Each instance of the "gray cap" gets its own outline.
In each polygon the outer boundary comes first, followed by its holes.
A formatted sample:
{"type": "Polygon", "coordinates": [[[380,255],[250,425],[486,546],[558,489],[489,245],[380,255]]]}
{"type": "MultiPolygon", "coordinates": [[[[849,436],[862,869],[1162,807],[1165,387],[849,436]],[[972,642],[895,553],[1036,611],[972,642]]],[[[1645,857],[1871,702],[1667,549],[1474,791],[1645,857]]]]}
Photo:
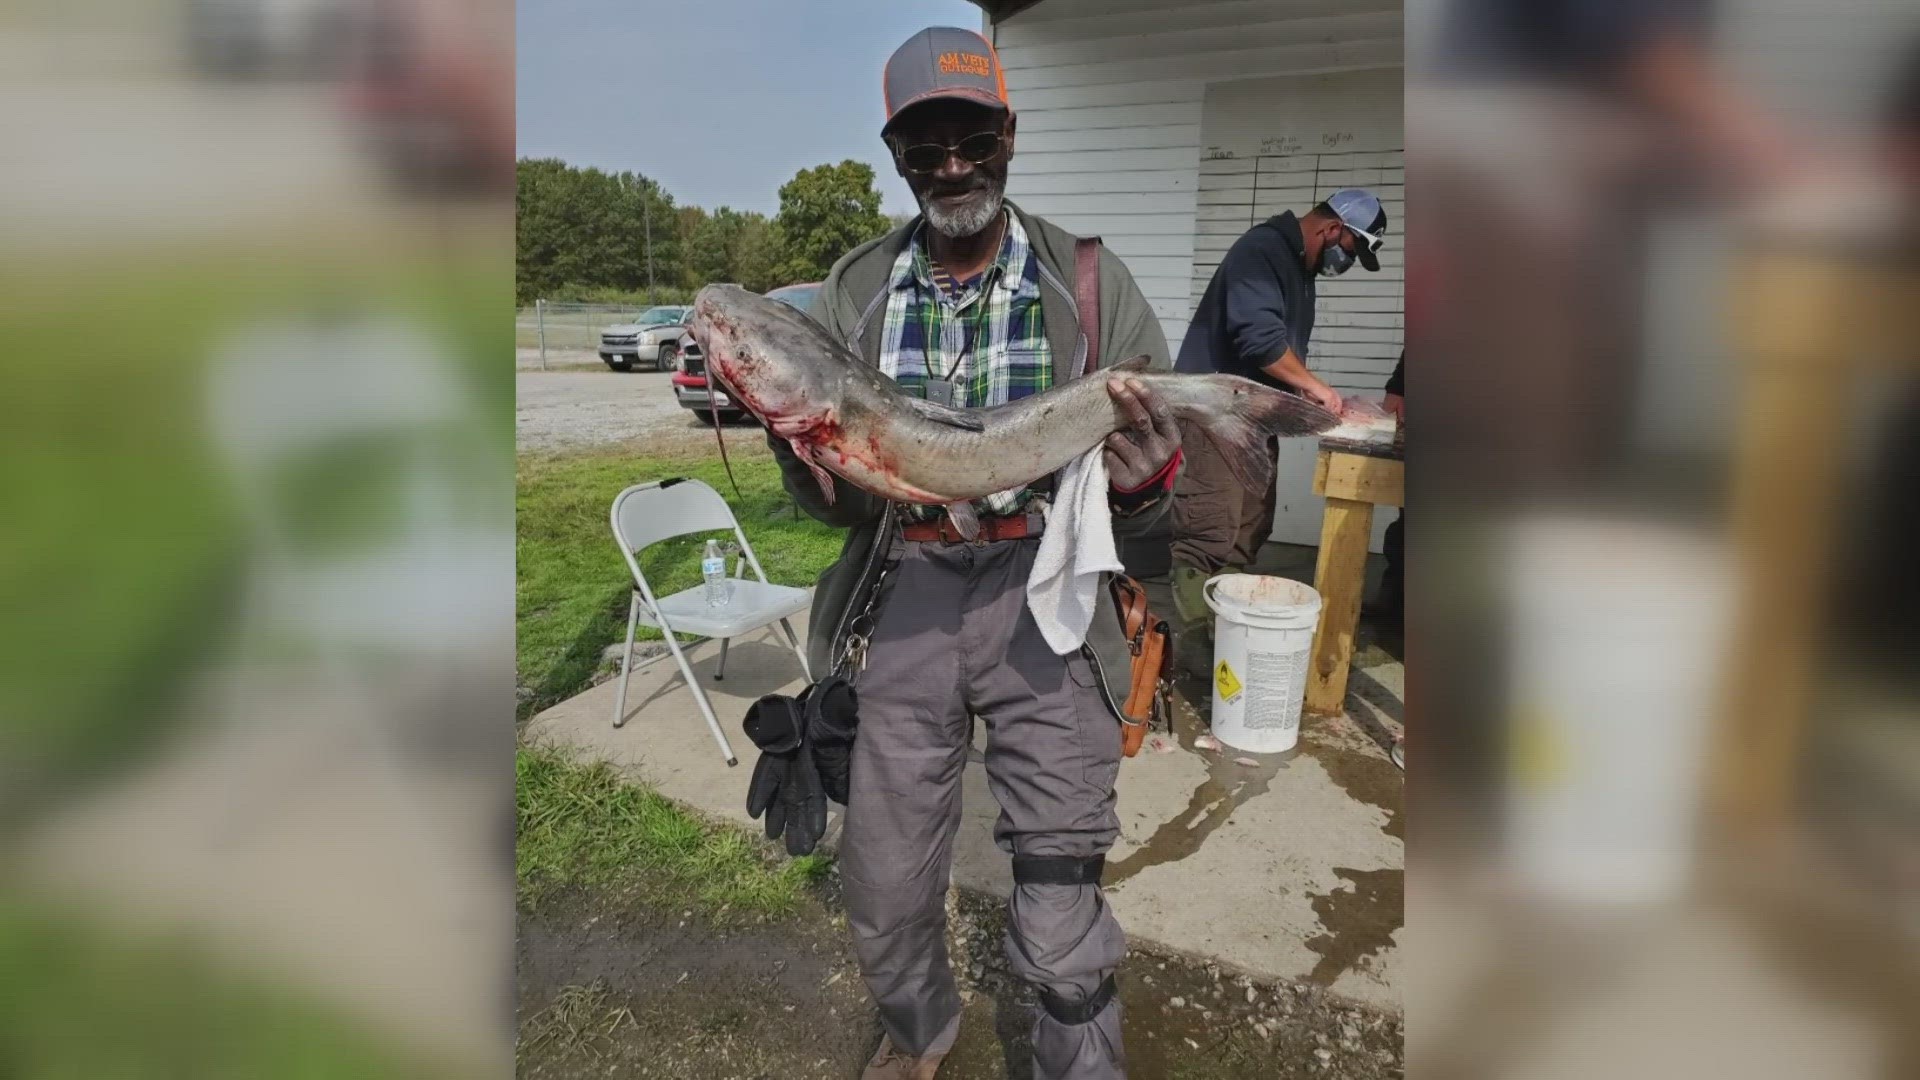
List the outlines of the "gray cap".
{"type": "Polygon", "coordinates": [[[1337,190],[1324,201],[1348,227],[1375,239],[1373,243],[1361,242],[1356,245],[1356,256],[1368,271],[1377,271],[1380,265],[1375,250],[1385,238],[1388,224],[1387,216],[1378,198],[1368,190],[1350,188],[1337,190]]]}
{"type": "Polygon", "coordinates": [[[897,49],[887,61],[883,74],[883,91],[887,127],[905,109],[926,101],[944,98],[965,100],[1010,112],[1002,69],[994,48],[974,31],[952,27],[932,27],[916,33],[897,49]]]}

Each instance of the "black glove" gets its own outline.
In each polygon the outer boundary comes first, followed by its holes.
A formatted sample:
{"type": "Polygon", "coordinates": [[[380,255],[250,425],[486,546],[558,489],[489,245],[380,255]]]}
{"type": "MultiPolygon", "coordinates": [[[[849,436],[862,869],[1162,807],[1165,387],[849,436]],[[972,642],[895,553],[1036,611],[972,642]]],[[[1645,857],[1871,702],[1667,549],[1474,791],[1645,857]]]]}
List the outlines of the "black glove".
{"type": "Polygon", "coordinates": [[[762,752],[750,780],[747,807],[750,817],[758,818],[765,814],[765,834],[770,840],[784,837],[789,855],[811,854],[826,831],[826,798],[810,748],[806,744],[805,707],[802,700],[773,694],[758,700],[749,710],[743,725],[746,734],[762,752]]]}
{"type": "Polygon", "coordinates": [[[845,678],[832,676],[810,688],[804,699],[807,743],[812,753],[827,798],[844,806],[848,804],[850,759],[858,724],[857,695],[853,684],[845,678]]]}

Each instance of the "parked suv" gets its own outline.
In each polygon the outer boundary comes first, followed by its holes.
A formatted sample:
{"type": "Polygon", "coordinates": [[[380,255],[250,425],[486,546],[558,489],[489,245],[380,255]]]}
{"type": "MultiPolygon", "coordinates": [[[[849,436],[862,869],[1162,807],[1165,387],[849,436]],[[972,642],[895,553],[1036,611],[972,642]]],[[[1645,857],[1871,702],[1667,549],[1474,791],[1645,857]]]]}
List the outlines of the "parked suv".
{"type": "Polygon", "coordinates": [[[691,308],[684,306],[662,306],[648,309],[632,323],[609,326],[602,331],[599,352],[601,358],[613,371],[626,372],[642,361],[648,363],[654,371],[674,369],[691,308]]]}
{"type": "MultiPolygon", "coordinates": [[[[683,333],[677,344],[678,361],[677,370],[672,379],[675,396],[680,405],[704,417],[712,416],[706,375],[705,360],[698,344],[689,333],[683,333]]],[[[766,294],[770,298],[786,303],[804,312],[821,287],[821,283],[805,283],[780,287],[766,294]]],[[[716,385],[711,403],[717,410],[722,421],[737,419],[745,415],[744,410],[722,389],[716,385]]]]}

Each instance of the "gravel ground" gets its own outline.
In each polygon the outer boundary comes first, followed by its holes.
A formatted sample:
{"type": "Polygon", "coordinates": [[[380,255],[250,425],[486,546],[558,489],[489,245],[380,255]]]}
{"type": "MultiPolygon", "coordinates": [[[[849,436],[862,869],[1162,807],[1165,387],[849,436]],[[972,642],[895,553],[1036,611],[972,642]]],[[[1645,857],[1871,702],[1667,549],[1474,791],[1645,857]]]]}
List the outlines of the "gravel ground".
{"type": "MultiPolygon", "coordinates": [[[[853,961],[835,874],[794,916],[769,925],[636,894],[577,894],[538,912],[521,912],[518,943],[520,1076],[536,1080],[612,1075],[700,1080],[854,1077],[879,1038],[877,1020],[853,961]]],[[[1403,1075],[1401,1018],[1333,997],[1312,983],[1282,984],[1249,980],[1215,965],[1134,948],[1121,969],[1129,1074],[1159,1080],[1264,1080],[1293,1077],[1333,1080],[1394,1080],[1403,1075]]],[[[1002,948],[1004,899],[956,893],[948,898],[949,951],[962,987],[964,1016],[959,1041],[941,1071],[942,1080],[1029,1080],[1029,1035],[1037,1004],[1032,990],[1011,976],[1002,948]]]]}
{"type": "MultiPolygon", "coordinates": [[[[672,393],[669,373],[642,372],[616,373],[595,362],[590,370],[519,370],[516,379],[516,444],[521,451],[560,452],[629,444],[637,451],[696,443],[711,447],[715,439],[705,418],[679,406],[672,393]]],[[[728,424],[733,441],[752,441],[757,432],[738,433],[742,423],[728,424]]]]}

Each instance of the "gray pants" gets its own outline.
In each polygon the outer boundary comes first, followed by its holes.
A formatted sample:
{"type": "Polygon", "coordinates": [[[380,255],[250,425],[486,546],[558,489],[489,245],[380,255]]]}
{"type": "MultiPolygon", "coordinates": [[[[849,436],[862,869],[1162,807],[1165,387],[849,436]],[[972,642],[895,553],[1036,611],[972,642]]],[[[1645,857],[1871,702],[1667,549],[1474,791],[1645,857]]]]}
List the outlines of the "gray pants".
{"type": "MultiPolygon", "coordinates": [[[[1015,855],[1086,857],[1105,854],[1118,832],[1114,788],[1120,760],[1119,732],[1085,656],[1053,654],[1026,608],[1025,587],[1038,539],[978,545],[905,543],[877,624],[867,666],[858,679],[861,720],[854,752],[840,863],[857,958],[894,1046],[917,1055],[947,1050],[957,1034],[961,1007],[943,936],[953,838],[961,820],[961,782],[974,714],[988,724],[987,776],[1001,811],[994,832],[999,847],[1015,855]]],[[[1016,884],[1010,899],[1005,949],[1015,973],[1071,1006],[1086,1003],[1124,958],[1124,937],[1097,884],[1016,884]]],[[[1035,1080],[1085,1080],[1125,1076],[1118,997],[1086,1023],[1064,1024],[1043,1009],[1034,1028],[1035,1080]]]]}

